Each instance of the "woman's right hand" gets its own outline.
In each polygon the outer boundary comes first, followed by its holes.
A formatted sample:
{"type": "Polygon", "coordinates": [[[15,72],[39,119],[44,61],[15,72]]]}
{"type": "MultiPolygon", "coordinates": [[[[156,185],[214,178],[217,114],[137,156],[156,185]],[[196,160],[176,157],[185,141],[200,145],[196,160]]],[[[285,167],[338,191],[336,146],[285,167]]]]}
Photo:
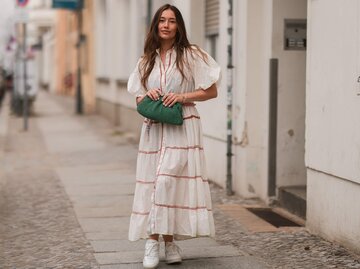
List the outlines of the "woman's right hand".
{"type": "Polygon", "coordinates": [[[155,88],[155,89],[148,90],[146,94],[149,98],[155,101],[155,100],[159,100],[159,99],[162,94],[160,89],[159,88],[155,88]]]}

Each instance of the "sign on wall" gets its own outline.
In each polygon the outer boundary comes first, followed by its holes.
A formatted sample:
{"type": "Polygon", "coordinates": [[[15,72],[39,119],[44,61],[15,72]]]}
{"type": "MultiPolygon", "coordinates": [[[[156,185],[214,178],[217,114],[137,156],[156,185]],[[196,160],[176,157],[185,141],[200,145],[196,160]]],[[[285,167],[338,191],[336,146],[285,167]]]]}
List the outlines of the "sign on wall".
{"type": "Polygon", "coordinates": [[[28,4],[29,0],[18,0],[16,1],[18,6],[23,7],[24,7],[28,4]]]}
{"type": "Polygon", "coordinates": [[[83,0],[53,0],[53,2],[52,7],[55,8],[67,9],[74,10],[82,9],[83,7],[83,0]]]}
{"type": "Polygon", "coordinates": [[[16,3],[17,7],[15,10],[15,17],[14,15],[15,22],[20,23],[27,23],[29,20],[29,13],[26,7],[29,1],[30,0],[16,0],[16,3]]]}

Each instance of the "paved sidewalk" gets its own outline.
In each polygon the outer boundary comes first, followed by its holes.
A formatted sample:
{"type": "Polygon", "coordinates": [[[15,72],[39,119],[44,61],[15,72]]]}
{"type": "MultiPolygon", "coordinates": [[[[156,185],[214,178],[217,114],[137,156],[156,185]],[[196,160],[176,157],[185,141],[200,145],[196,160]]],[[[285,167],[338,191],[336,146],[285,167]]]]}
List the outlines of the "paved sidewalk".
{"type": "MultiPolygon", "coordinates": [[[[112,269],[119,268],[142,268],[144,241],[132,243],[127,240],[128,227],[134,189],[137,146],[132,134],[121,132],[101,117],[94,115],[78,116],[74,114],[74,99],[67,97],[54,96],[45,92],[40,92],[35,104],[35,116],[30,118],[28,132],[22,132],[22,119],[13,116],[9,116],[9,125],[3,125],[3,146],[0,150],[0,239],[0,269],[65,268],[87,269],[92,268],[112,269]]],[[[244,200],[237,196],[227,197],[222,189],[212,184],[211,188],[212,192],[217,239],[202,238],[178,242],[183,250],[184,261],[181,265],[169,266],[162,261],[159,268],[250,269],[281,268],[360,268],[359,256],[336,244],[328,242],[316,236],[309,234],[305,228],[277,228],[247,211],[246,206],[262,206],[258,200],[244,200]]],[[[8,111],[1,111],[8,117],[8,111]]],[[[162,260],[164,256],[162,247],[162,260]]]]}
{"type": "MultiPolygon", "coordinates": [[[[89,122],[85,119],[63,115],[59,116],[59,120],[55,121],[45,118],[37,121],[43,134],[49,152],[57,154],[62,158],[69,155],[75,159],[70,164],[60,160],[56,170],[74,207],[75,212],[85,236],[91,244],[94,250],[94,255],[100,267],[105,269],[116,268],[142,268],[142,261],[144,250],[144,241],[130,242],[127,239],[128,228],[135,185],[135,168],[137,152],[137,145],[128,141],[125,136],[119,136],[116,146],[103,140],[101,133],[92,131],[95,122],[89,122]]],[[[180,246],[183,250],[184,263],[175,268],[267,268],[264,264],[251,257],[246,256],[230,245],[222,245],[209,238],[197,239],[179,242],[180,246]]],[[[41,104],[38,108],[45,111],[55,108],[54,104],[40,100],[41,104]]],[[[159,268],[174,268],[162,262],[159,268]]],[[[162,248],[161,260],[164,260],[164,252],[162,248]]]]}
{"type": "MultiPolygon", "coordinates": [[[[29,134],[22,133],[23,137],[29,135],[42,139],[32,145],[27,145],[30,151],[37,152],[37,162],[42,162],[47,168],[47,176],[55,176],[57,181],[64,189],[66,194],[62,199],[69,199],[73,211],[68,212],[69,216],[74,215],[78,222],[78,227],[69,228],[63,227],[67,230],[82,230],[83,236],[73,234],[74,240],[68,242],[68,246],[64,245],[64,249],[72,249],[83,248],[76,257],[73,264],[68,260],[62,264],[61,258],[53,260],[50,256],[45,257],[42,264],[41,246],[38,247],[38,257],[27,257],[28,264],[24,263],[24,253],[21,262],[17,258],[8,242],[2,242],[2,246],[9,247],[6,252],[9,256],[5,264],[11,268],[100,268],[105,269],[120,268],[142,268],[142,261],[144,250],[144,241],[132,242],[127,241],[128,228],[135,183],[135,170],[137,147],[130,135],[123,133],[115,132],[114,127],[99,116],[77,116],[73,114],[72,102],[60,97],[53,96],[41,91],[36,101],[36,116],[31,118],[29,123],[35,131],[29,131],[29,134]],[[40,146],[35,144],[44,144],[44,148],[39,150],[40,146]],[[83,241],[80,245],[73,241],[83,241]]],[[[253,257],[247,255],[230,244],[221,244],[210,238],[201,238],[178,242],[183,251],[184,262],[175,268],[249,268],[253,269],[268,268],[264,263],[253,257]]],[[[21,176],[14,173],[14,164],[8,166],[7,178],[21,176]]],[[[159,268],[174,268],[161,261],[159,268]]],[[[25,245],[31,249],[31,239],[25,245]]],[[[161,259],[164,260],[164,251],[162,246],[161,259]]],[[[41,177],[40,173],[35,173],[37,177],[41,177]]],[[[63,252],[72,255],[69,250],[63,252]]],[[[50,192],[54,187],[48,186],[50,192]]],[[[67,232],[63,231],[65,239],[67,232]]],[[[34,161],[34,156],[32,152],[31,157],[34,161]]],[[[19,125],[19,118],[15,120],[19,125]]],[[[36,169],[32,165],[29,169],[36,169]]],[[[3,201],[4,205],[10,201],[3,201]]],[[[35,172],[28,171],[29,175],[35,172]]],[[[47,225],[45,220],[42,225],[47,225]]],[[[5,231],[9,227],[3,227],[5,231]]]]}

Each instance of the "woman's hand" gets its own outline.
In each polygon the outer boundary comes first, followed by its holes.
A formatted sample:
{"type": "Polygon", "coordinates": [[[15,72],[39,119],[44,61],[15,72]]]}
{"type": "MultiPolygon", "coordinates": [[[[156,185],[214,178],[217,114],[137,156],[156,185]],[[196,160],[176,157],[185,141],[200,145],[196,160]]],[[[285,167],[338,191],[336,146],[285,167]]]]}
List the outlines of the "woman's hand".
{"type": "Polygon", "coordinates": [[[184,99],[184,96],[182,94],[172,93],[167,93],[169,94],[165,94],[162,100],[163,101],[163,105],[167,107],[171,107],[177,103],[177,102],[182,103],[183,103],[184,99]]]}
{"type": "Polygon", "coordinates": [[[156,88],[154,89],[148,90],[146,94],[149,98],[155,101],[155,100],[159,100],[160,97],[162,93],[160,89],[156,88]]]}
{"type": "Polygon", "coordinates": [[[136,103],[137,105],[144,99],[146,95],[143,95],[136,97],[136,103]]]}

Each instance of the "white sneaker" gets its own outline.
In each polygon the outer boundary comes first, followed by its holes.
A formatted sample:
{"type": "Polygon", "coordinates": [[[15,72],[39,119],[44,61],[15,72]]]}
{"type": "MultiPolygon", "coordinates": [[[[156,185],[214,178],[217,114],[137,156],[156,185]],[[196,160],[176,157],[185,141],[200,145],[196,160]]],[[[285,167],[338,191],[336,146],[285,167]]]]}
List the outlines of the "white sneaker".
{"type": "Polygon", "coordinates": [[[180,253],[181,250],[180,249],[174,242],[166,242],[165,247],[165,252],[166,262],[167,264],[180,263],[182,262],[182,259],[180,253]]]}
{"type": "Polygon", "coordinates": [[[156,268],[159,263],[159,242],[155,240],[151,239],[149,239],[146,241],[145,248],[145,253],[143,261],[143,267],[147,269],[151,269],[156,268]]]}

